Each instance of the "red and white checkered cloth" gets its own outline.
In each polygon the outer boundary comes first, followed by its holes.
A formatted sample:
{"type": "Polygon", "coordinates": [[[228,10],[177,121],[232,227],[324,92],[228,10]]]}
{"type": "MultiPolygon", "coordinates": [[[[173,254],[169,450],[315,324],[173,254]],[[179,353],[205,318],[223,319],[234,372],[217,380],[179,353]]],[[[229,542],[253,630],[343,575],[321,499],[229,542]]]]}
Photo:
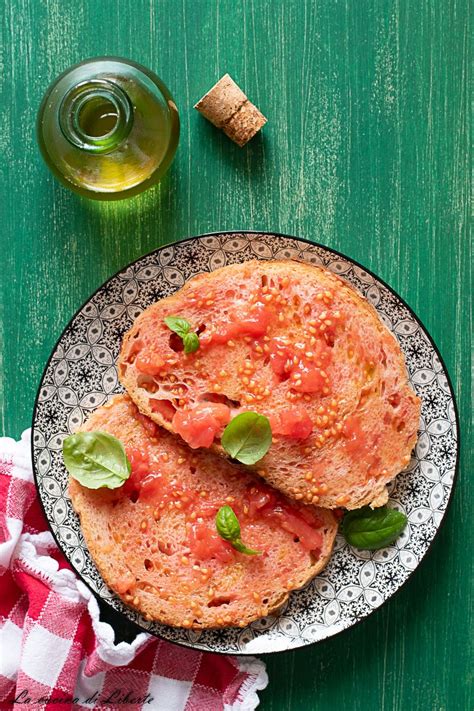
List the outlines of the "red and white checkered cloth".
{"type": "Polygon", "coordinates": [[[57,547],[49,531],[39,503],[32,475],[30,452],[30,431],[24,433],[20,442],[0,437],[0,709],[25,708],[39,710],[99,709],[104,710],[149,709],[153,711],[252,711],[259,703],[257,691],[265,688],[268,682],[264,663],[254,658],[239,658],[209,654],[173,645],[144,633],[137,634],[133,642],[114,644],[114,632],[110,625],[100,621],[97,600],[77,577],[57,547]]]}

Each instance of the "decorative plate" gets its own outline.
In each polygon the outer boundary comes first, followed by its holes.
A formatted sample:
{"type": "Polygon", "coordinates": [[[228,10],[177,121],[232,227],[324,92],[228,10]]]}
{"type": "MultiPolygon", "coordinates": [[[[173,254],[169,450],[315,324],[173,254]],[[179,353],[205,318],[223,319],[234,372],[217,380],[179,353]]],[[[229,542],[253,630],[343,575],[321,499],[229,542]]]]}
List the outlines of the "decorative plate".
{"type": "Polygon", "coordinates": [[[266,653],[292,649],[322,640],[354,625],[388,600],[414,571],[429,548],[439,528],[452,493],[458,457],[458,433],[456,403],[445,367],[428,333],[408,306],[381,280],[350,259],[323,246],[292,237],[270,233],[225,232],[199,236],[163,247],[131,264],[107,281],[81,308],[63,332],[47,364],[37,396],[34,413],[33,457],[37,488],[54,537],[74,568],[93,592],[141,628],[170,641],[208,651],[238,654],[266,653]],[[280,615],[261,619],[245,628],[198,632],[147,622],[127,606],[106,587],[85,545],[78,521],[67,494],[67,474],[61,459],[62,440],[83,422],[90,412],[121,391],[115,365],[123,335],[141,311],[157,300],[172,293],[197,274],[255,258],[263,260],[293,258],[324,266],[349,281],[374,305],[383,321],[396,336],[405,355],[411,383],[422,401],[419,437],[410,465],[390,486],[390,504],[406,513],[409,523],[395,545],[375,552],[356,551],[338,535],[332,558],[326,569],[303,589],[293,593],[280,615]]]}

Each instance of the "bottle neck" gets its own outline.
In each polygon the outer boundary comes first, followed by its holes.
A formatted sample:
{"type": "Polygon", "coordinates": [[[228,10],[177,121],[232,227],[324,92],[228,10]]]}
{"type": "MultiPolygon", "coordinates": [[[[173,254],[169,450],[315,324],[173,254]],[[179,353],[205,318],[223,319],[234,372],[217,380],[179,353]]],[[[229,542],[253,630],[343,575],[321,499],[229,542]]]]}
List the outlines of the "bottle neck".
{"type": "Polygon", "coordinates": [[[59,109],[59,125],[64,136],[74,146],[82,150],[93,153],[107,153],[117,148],[128,135],[133,123],[133,107],[127,94],[116,84],[110,80],[94,79],[76,84],[65,94],[59,109]]]}

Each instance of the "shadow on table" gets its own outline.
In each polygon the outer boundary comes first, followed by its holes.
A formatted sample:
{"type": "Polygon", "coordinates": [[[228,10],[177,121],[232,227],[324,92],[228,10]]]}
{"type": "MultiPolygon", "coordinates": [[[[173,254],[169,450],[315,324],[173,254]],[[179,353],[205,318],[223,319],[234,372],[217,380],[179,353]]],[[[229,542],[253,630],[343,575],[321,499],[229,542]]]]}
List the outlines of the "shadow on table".
{"type": "MultiPolygon", "coordinates": [[[[433,569],[442,569],[442,563],[450,554],[451,541],[448,529],[454,513],[451,509],[433,550],[428,551],[428,561],[423,559],[421,566],[392,599],[367,618],[362,618],[359,624],[333,637],[311,646],[280,654],[263,656],[267,667],[273,694],[272,698],[287,699],[312,699],[312,704],[305,707],[305,711],[322,708],[336,699],[341,703],[357,691],[356,680],[363,683],[371,679],[379,681],[369,682],[374,689],[380,688],[380,674],[393,674],[396,659],[412,651],[426,633],[427,609],[430,605],[430,598],[433,594],[433,569]]],[[[262,709],[266,708],[268,689],[262,692],[262,709]]]]}
{"type": "Polygon", "coordinates": [[[114,644],[118,644],[121,642],[131,643],[139,633],[144,632],[139,627],[130,622],[120,613],[115,610],[101,599],[97,598],[100,611],[100,621],[110,624],[115,633],[114,644]]]}
{"type": "MultiPolygon", "coordinates": [[[[52,196],[49,200],[50,208],[55,213],[55,223],[63,226],[46,238],[54,239],[54,249],[57,254],[68,255],[68,259],[62,262],[63,277],[71,276],[75,269],[79,286],[86,286],[89,278],[94,275],[96,284],[130,262],[175,238],[179,221],[180,190],[179,173],[174,171],[172,166],[160,183],[140,195],[128,199],[115,201],[101,201],[84,198],[66,190],[59,184],[54,186],[52,196]],[[79,277],[81,269],[84,274],[83,278],[79,277]]],[[[92,287],[87,286],[86,295],[92,287]]]]}
{"type": "Polygon", "coordinates": [[[213,153],[213,157],[216,163],[223,162],[225,170],[223,176],[229,169],[235,173],[247,174],[251,184],[259,184],[267,181],[265,162],[268,158],[268,154],[270,150],[270,144],[263,132],[257,133],[244,147],[240,147],[229,139],[223,132],[208,121],[198,118],[196,125],[197,140],[208,147],[208,151],[213,153]]]}

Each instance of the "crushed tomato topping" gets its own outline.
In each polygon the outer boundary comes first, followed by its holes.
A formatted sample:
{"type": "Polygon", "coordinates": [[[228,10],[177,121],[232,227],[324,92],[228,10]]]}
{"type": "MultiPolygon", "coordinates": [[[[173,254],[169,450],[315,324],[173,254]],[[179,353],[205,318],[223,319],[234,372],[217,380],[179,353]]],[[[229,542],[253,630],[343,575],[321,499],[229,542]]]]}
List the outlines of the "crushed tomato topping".
{"type": "Polygon", "coordinates": [[[228,406],[220,403],[207,402],[198,404],[186,410],[177,410],[173,417],[172,424],[174,431],[178,433],[186,442],[191,448],[206,447],[210,447],[214,440],[215,436],[220,434],[223,429],[230,421],[230,410],[228,406]]]}
{"type": "Polygon", "coordinates": [[[356,416],[352,415],[345,420],[342,430],[342,434],[345,439],[345,447],[350,454],[354,456],[364,456],[368,451],[369,445],[367,438],[362,429],[360,418],[356,416]]]}
{"type": "Polygon", "coordinates": [[[311,510],[303,508],[296,508],[283,499],[280,495],[273,491],[253,484],[247,491],[246,504],[249,510],[248,514],[251,519],[264,518],[279,524],[285,530],[297,537],[304,548],[309,551],[320,551],[323,543],[323,535],[319,529],[323,524],[311,510]]]}
{"type": "Polygon", "coordinates": [[[290,379],[292,389],[298,392],[328,394],[323,391],[329,388],[329,382],[326,370],[331,362],[332,354],[331,348],[323,341],[318,341],[312,346],[303,343],[289,344],[286,339],[274,338],[270,344],[270,363],[273,371],[280,381],[290,379]]]}
{"type": "Polygon", "coordinates": [[[156,376],[167,368],[165,361],[161,356],[157,354],[145,349],[138,354],[135,360],[135,367],[143,374],[154,376],[156,376]]]}
{"type": "MultiPolygon", "coordinates": [[[[197,560],[206,560],[215,559],[225,563],[232,562],[237,554],[230,544],[218,535],[215,525],[215,518],[218,510],[225,503],[211,498],[201,498],[196,491],[187,489],[170,480],[170,475],[164,472],[159,464],[150,463],[149,453],[146,446],[140,449],[127,447],[126,451],[132,467],[131,475],[122,488],[123,493],[135,501],[140,501],[156,510],[177,507],[187,518],[187,541],[192,557],[197,560]]],[[[246,524],[252,524],[263,520],[288,532],[307,551],[320,552],[323,541],[321,529],[323,523],[312,509],[291,504],[275,491],[262,484],[253,484],[248,487],[242,499],[231,503],[242,527],[244,538],[246,524]]]]}
{"type": "Polygon", "coordinates": [[[217,344],[224,344],[233,339],[243,336],[251,336],[258,338],[265,334],[274,316],[270,310],[263,304],[258,302],[249,309],[231,314],[228,322],[219,325],[217,331],[205,331],[200,337],[200,341],[201,347],[217,344]]]}
{"type": "Polygon", "coordinates": [[[228,563],[234,561],[234,550],[230,544],[221,538],[217,532],[214,521],[207,520],[194,523],[191,525],[188,536],[188,541],[191,552],[196,559],[203,560],[216,559],[223,563],[228,563]]]}
{"type": "MultiPolygon", "coordinates": [[[[159,426],[148,417],[139,412],[138,408],[135,408],[136,410],[134,415],[142,425],[150,437],[155,438],[158,436],[159,430],[159,426]]],[[[154,411],[152,406],[151,410],[152,409],[154,411]]]]}
{"type": "Polygon", "coordinates": [[[313,423],[307,412],[305,407],[297,405],[291,408],[284,409],[268,416],[272,430],[272,434],[277,435],[283,435],[292,439],[301,440],[307,439],[310,435],[313,429],[313,423]]]}
{"type": "Polygon", "coordinates": [[[152,412],[159,413],[163,418],[165,420],[170,422],[173,418],[176,411],[175,409],[169,400],[163,400],[156,398],[149,398],[149,406],[152,412]]]}

